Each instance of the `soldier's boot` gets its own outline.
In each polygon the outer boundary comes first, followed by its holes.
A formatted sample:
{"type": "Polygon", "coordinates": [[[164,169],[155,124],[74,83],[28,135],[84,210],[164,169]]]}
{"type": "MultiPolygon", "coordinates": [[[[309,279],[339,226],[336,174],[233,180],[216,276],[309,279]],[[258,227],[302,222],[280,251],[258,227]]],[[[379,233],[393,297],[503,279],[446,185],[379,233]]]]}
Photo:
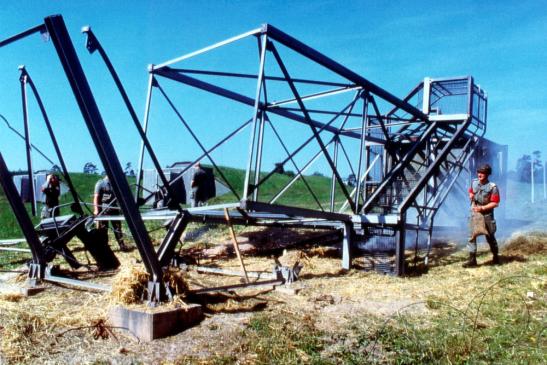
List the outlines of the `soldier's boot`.
{"type": "Polygon", "coordinates": [[[498,250],[497,246],[496,248],[492,250],[493,258],[492,263],[495,265],[500,265],[501,263],[499,256],[498,250]]]}
{"type": "Polygon", "coordinates": [[[123,240],[119,240],[118,242],[120,249],[120,251],[125,252],[127,252],[131,250],[130,247],[125,244],[123,240]]]}
{"type": "Polygon", "coordinates": [[[470,268],[477,267],[476,254],[477,253],[469,253],[469,256],[468,261],[463,264],[462,267],[466,268],[470,268]]]}

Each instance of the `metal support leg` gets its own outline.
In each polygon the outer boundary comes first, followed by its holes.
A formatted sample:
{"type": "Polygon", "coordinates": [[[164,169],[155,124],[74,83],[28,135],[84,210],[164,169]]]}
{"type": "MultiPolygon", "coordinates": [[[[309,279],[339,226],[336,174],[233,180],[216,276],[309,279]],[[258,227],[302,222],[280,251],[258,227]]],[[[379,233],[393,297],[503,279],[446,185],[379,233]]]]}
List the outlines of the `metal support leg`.
{"type": "Polygon", "coordinates": [[[80,204],[80,200],[75,189],[67,168],[59,146],[43,103],[36,87],[26,69],[23,66],[19,68],[21,72],[26,78],[26,80],[32,91],[37,102],[54,148],[63,172],[63,176],[72,196],[74,204],[71,207],[72,211],[83,216],[84,212],[80,204]]]}
{"type": "Polygon", "coordinates": [[[405,251],[406,231],[405,227],[406,223],[406,214],[401,214],[400,218],[399,225],[396,248],[396,262],[395,273],[399,276],[403,276],[405,272],[405,251]]]}
{"type": "MultiPolygon", "coordinates": [[[[112,185],[113,191],[117,199],[145,266],[153,281],[161,284],[163,273],[151,241],[139,212],[122,168],[101,116],[97,105],[63,20],[61,16],[57,15],[45,18],[45,24],[71,87],[99,156],[112,185]]],[[[164,298],[161,286],[157,296],[152,297],[160,300],[164,298]]]]}
{"type": "MultiPolygon", "coordinates": [[[[333,171],[331,178],[331,182],[330,203],[330,212],[334,212],[335,205],[336,181],[336,177],[333,171]]],[[[336,168],[338,164],[338,148],[340,144],[340,141],[338,137],[334,140],[333,154],[334,164],[336,168]]]]}
{"type": "Polygon", "coordinates": [[[353,239],[352,230],[352,224],[348,222],[344,222],[343,232],[342,249],[342,268],[348,270],[351,268],[351,263],[352,257],[351,259],[352,237],[353,239]]]}
{"type": "MultiPolygon", "coordinates": [[[[22,102],[23,114],[24,130],[25,140],[25,148],[27,161],[28,187],[28,191],[30,199],[32,215],[36,216],[37,209],[36,208],[36,204],[34,182],[34,177],[32,159],[32,150],[30,136],[29,120],[28,115],[27,92],[26,85],[27,87],[27,76],[24,72],[20,77],[21,87],[22,102]]],[[[22,66],[23,71],[25,66],[22,66]]]]}
{"type": "Polygon", "coordinates": [[[30,218],[13,181],[12,176],[7,167],[1,153],[0,154],[0,184],[2,188],[25,238],[31,251],[32,256],[32,260],[29,272],[29,279],[35,284],[43,278],[46,263],[44,250],[30,218]]]}
{"type": "Polygon", "coordinates": [[[169,227],[168,232],[158,250],[158,257],[161,267],[167,266],[173,257],[174,253],[175,246],[179,241],[190,220],[190,215],[185,211],[178,214],[171,223],[169,227]]]}

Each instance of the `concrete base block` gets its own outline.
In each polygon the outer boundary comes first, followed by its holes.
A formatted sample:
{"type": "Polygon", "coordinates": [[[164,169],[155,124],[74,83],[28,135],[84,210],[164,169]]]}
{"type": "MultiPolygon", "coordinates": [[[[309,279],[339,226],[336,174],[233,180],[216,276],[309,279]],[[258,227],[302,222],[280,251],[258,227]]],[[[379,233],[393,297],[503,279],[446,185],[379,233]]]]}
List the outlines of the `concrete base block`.
{"type": "Polygon", "coordinates": [[[119,306],[111,308],[109,314],[109,318],[112,325],[126,328],[137,337],[141,340],[148,341],[176,334],[200,322],[203,317],[202,307],[198,304],[190,304],[184,308],[171,308],[133,309],[129,309],[119,306]]]}
{"type": "Polygon", "coordinates": [[[20,287],[20,292],[23,296],[27,296],[26,297],[35,295],[45,290],[46,288],[46,286],[38,285],[40,286],[28,287],[20,287]]]}

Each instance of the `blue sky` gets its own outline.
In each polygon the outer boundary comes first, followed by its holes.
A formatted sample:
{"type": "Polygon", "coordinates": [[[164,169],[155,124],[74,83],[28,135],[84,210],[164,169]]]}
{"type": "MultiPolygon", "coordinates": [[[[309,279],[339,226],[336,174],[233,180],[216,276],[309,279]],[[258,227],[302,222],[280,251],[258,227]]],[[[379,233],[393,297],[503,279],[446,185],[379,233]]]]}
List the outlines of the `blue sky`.
{"type": "MultiPolygon", "coordinates": [[[[80,28],[89,24],[105,48],[119,73],[139,116],[143,115],[148,75],[147,64],[162,62],[257,27],[263,23],[270,23],[339,62],[402,99],[422,78],[470,75],[487,91],[489,100],[487,137],[495,142],[509,145],[510,168],[514,169],[516,159],[525,153],[540,149],[547,158],[547,1],[277,1],[22,1],[4,2],[0,8],[0,40],[39,24],[48,15],[62,13],[122,163],[131,162],[136,165],[139,144],[136,132],[98,56],[87,54],[80,28]]],[[[51,45],[35,36],[0,50],[0,112],[13,126],[22,131],[21,105],[17,66],[24,63],[41,93],[71,171],[81,171],[86,161],[100,163],[51,45]]],[[[150,131],[162,165],[195,157],[195,150],[188,151],[180,140],[168,144],[174,133],[159,109],[153,116],[156,129],[150,131]]],[[[0,122],[0,150],[11,169],[25,168],[24,144],[0,122]]],[[[223,130],[229,121],[210,119],[205,123],[197,123],[199,102],[189,102],[182,111],[195,123],[196,133],[212,144],[217,138],[206,139],[211,130],[223,130]]],[[[35,105],[31,100],[31,135],[35,143],[53,157],[52,148],[44,141],[45,131],[35,105]]],[[[231,164],[236,157],[240,163],[247,154],[231,151],[220,164],[231,164]]],[[[36,155],[35,168],[48,168],[47,162],[36,155]]],[[[249,136],[244,133],[241,143],[249,136]]]]}

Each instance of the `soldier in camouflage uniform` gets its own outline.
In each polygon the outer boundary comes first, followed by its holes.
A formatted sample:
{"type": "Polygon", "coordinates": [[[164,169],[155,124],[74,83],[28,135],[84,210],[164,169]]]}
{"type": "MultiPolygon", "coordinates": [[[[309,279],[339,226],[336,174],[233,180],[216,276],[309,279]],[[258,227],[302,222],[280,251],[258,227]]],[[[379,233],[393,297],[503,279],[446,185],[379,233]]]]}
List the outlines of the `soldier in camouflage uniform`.
{"type": "MultiPolygon", "coordinates": [[[[94,205],[94,215],[99,215],[100,214],[105,216],[112,215],[119,215],[120,213],[108,176],[106,176],[97,182],[95,186],[93,203],[94,205]]],[[[97,221],[97,229],[108,229],[108,222],[112,225],[115,237],[119,245],[121,251],[128,251],[131,249],[124,243],[121,222],[116,220],[111,221],[97,221]]]]}
{"type": "MultiPolygon", "coordinates": [[[[500,202],[499,190],[496,184],[487,180],[492,171],[490,165],[486,164],[477,169],[477,173],[478,179],[474,179],[469,190],[469,196],[472,203],[472,210],[483,215],[487,232],[486,238],[493,256],[493,264],[499,264],[498,245],[495,236],[496,228],[496,222],[494,216],[494,209],[498,207],[500,202]]],[[[469,258],[467,262],[463,264],[463,267],[477,267],[476,255],[477,249],[476,238],[471,236],[467,246],[469,253],[469,258]]]]}

